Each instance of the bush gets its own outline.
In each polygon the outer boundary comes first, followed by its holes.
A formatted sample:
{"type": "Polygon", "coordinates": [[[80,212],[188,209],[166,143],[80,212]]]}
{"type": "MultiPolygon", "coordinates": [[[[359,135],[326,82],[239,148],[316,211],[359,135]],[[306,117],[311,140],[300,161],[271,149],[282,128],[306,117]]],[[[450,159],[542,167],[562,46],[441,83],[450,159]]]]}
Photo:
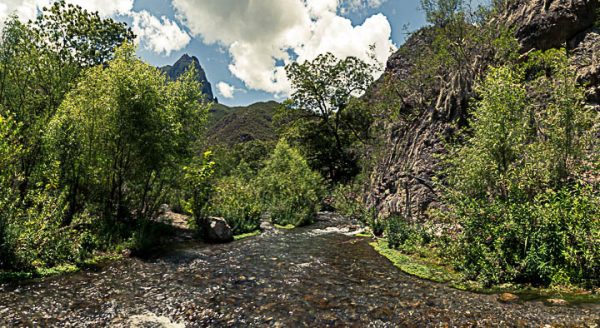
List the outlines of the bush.
{"type": "Polygon", "coordinates": [[[386,219],[386,226],[385,231],[389,248],[400,249],[410,252],[416,247],[427,244],[431,239],[430,235],[424,228],[424,227],[418,224],[409,222],[401,216],[397,215],[393,215],[386,219]]]}
{"type": "Polygon", "coordinates": [[[284,141],[280,141],[274,152],[266,162],[264,167],[259,173],[254,183],[258,191],[262,211],[269,214],[273,222],[280,225],[288,225],[301,226],[312,222],[318,210],[323,192],[322,180],[319,174],[312,171],[306,161],[297,150],[293,149],[284,141]]]}
{"type": "Polygon", "coordinates": [[[446,248],[458,267],[466,272],[470,278],[480,280],[488,285],[507,282],[526,282],[545,285],[574,284],[585,286],[598,286],[600,229],[600,198],[593,180],[583,183],[587,164],[595,152],[590,136],[593,114],[585,107],[583,90],[577,83],[564,51],[552,51],[531,53],[529,61],[517,67],[493,68],[478,89],[481,99],[474,110],[470,133],[466,143],[451,151],[445,162],[450,165],[446,171],[448,186],[445,196],[446,214],[441,216],[451,220],[451,224],[463,228],[456,241],[446,248]]]}
{"type": "Polygon", "coordinates": [[[529,202],[504,201],[498,200],[491,204],[477,201],[466,202],[459,208],[454,208],[454,213],[458,214],[463,230],[453,257],[470,278],[479,280],[489,285],[513,281],[534,282],[545,285],[561,285],[576,284],[589,287],[598,285],[600,274],[600,228],[600,204],[598,198],[590,188],[577,188],[573,190],[563,189],[558,192],[549,190],[529,202]]]}
{"type": "Polygon", "coordinates": [[[260,224],[261,211],[257,196],[257,190],[250,180],[238,174],[230,176],[224,177],[218,180],[215,186],[215,191],[211,199],[209,213],[213,216],[223,217],[228,223],[233,231],[234,235],[237,235],[254,231],[258,229],[260,224]]]}
{"type": "Polygon", "coordinates": [[[337,185],[333,191],[332,198],[332,204],[336,212],[351,219],[356,219],[366,223],[366,219],[364,211],[365,206],[362,200],[362,195],[359,184],[354,183],[337,185]]]}

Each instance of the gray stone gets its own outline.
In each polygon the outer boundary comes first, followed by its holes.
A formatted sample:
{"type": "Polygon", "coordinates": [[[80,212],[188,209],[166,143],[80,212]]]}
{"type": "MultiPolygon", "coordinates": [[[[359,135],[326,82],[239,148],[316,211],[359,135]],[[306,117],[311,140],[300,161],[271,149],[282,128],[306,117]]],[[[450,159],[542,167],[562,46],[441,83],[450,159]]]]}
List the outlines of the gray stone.
{"type": "Polygon", "coordinates": [[[230,242],[234,240],[233,232],[225,219],[216,217],[209,217],[206,226],[206,236],[208,240],[212,242],[221,243],[230,242]]]}

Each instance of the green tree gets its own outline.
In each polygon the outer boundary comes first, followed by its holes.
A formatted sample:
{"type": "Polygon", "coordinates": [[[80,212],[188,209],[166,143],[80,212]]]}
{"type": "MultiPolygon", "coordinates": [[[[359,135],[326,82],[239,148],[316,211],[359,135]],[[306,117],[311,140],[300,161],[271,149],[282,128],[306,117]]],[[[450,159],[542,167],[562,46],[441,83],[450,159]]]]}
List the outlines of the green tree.
{"type": "Polygon", "coordinates": [[[584,182],[585,164],[596,152],[590,138],[594,114],[584,106],[583,90],[571,70],[564,50],[531,53],[529,61],[517,67],[505,66],[491,69],[477,90],[481,99],[475,106],[470,128],[463,144],[452,150],[445,160],[449,167],[445,172],[448,184],[445,201],[447,208],[443,217],[460,226],[462,231],[453,247],[448,248],[457,265],[471,277],[490,284],[519,280],[545,284],[577,284],[595,287],[600,269],[600,253],[596,245],[600,242],[600,223],[597,219],[600,208],[597,182],[584,182]]]}
{"type": "Polygon", "coordinates": [[[268,213],[274,223],[283,225],[292,224],[296,226],[304,225],[312,222],[318,210],[322,194],[322,180],[318,173],[312,171],[306,161],[297,150],[293,149],[284,141],[280,141],[270,158],[266,160],[264,168],[260,171],[253,183],[258,190],[258,196],[261,203],[262,212],[268,213]]]}
{"type": "Polygon", "coordinates": [[[35,34],[38,47],[52,49],[58,56],[63,63],[73,63],[80,67],[89,67],[107,63],[112,59],[117,48],[124,43],[133,41],[135,36],[125,23],[117,22],[110,18],[101,18],[98,12],[89,12],[79,6],[71,4],[66,4],[64,0],[53,3],[50,7],[44,7],[40,15],[30,25],[35,34]]]}
{"type": "Polygon", "coordinates": [[[135,58],[133,46],[126,44],[118,50],[115,57],[106,67],[96,66],[87,70],[75,89],[69,93],[50,125],[49,132],[46,136],[49,152],[56,155],[53,159],[60,163],[60,180],[70,193],[71,214],[80,210],[83,205],[95,205],[92,209],[105,218],[125,219],[135,213],[136,218],[147,218],[153,215],[166,190],[181,176],[181,167],[188,162],[193,154],[191,147],[201,131],[198,127],[204,120],[207,114],[207,105],[202,102],[201,89],[192,69],[178,81],[169,83],[159,71],[135,58]]]}
{"type": "Polygon", "coordinates": [[[19,139],[23,149],[19,163],[19,180],[17,185],[23,199],[31,186],[44,181],[45,166],[41,138],[52,117],[84,67],[105,63],[111,58],[117,46],[128,40],[133,40],[133,33],[122,23],[118,23],[110,19],[100,18],[97,13],[90,13],[77,6],[67,5],[62,0],[43,10],[36,20],[27,24],[20,23],[16,17],[11,17],[4,27],[0,41],[0,114],[13,117],[21,127],[19,139]]]}
{"type": "Polygon", "coordinates": [[[287,130],[284,134],[288,140],[297,142],[313,168],[318,169],[328,179],[335,182],[351,178],[358,173],[358,157],[352,146],[357,142],[364,141],[368,136],[370,117],[354,98],[363,94],[373,81],[371,66],[355,57],[349,57],[345,59],[338,59],[330,53],[318,56],[315,60],[302,63],[294,63],[285,68],[292,84],[293,92],[290,100],[284,108],[283,117],[279,120],[286,125],[287,130]]]}

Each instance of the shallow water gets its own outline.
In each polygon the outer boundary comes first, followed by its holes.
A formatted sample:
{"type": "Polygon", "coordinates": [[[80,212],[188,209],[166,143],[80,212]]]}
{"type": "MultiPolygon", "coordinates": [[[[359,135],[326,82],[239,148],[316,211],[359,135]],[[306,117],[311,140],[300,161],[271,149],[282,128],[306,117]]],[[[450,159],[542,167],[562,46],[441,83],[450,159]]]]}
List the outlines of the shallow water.
{"type": "Polygon", "coordinates": [[[13,285],[0,285],[0,326],[175,327],[198,326],[354,326],[358,327],[427,326],[536,326],[553,325],[594,327],[600,325],[600,306],[591,304],[575,307],[548,307],[539,302],[528,302],[521,304],[501,304],[495,295],[482,295],[458,291],[442,285],[416,279],[400,272],[370,247],[367,240],[346,235],[338,228],[344,220],[324,213],[321,221],[310,227],[267,234],[224,245],[189,244],[150,260],[129,259],[109,265],[98,271],[90,271],[13,285]]]}

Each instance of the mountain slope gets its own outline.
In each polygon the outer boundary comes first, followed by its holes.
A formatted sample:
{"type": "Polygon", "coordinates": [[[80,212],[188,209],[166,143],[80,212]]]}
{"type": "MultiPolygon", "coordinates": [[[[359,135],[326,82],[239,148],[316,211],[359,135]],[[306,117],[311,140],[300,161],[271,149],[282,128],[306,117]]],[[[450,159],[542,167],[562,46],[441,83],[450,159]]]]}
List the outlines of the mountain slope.
{"type": "Polygon", "coordinates": [[[220,104],[215,104],[211,110],[207,135],[208,142],[212,145],[221,144],[230,146],[239,143],[255,140],[273,140],[277,139],[275,130],[272,123],[272,119],[280,104],[274,101],[268,102],[259,102],[246,107],[230,107],[220,104]]]}

